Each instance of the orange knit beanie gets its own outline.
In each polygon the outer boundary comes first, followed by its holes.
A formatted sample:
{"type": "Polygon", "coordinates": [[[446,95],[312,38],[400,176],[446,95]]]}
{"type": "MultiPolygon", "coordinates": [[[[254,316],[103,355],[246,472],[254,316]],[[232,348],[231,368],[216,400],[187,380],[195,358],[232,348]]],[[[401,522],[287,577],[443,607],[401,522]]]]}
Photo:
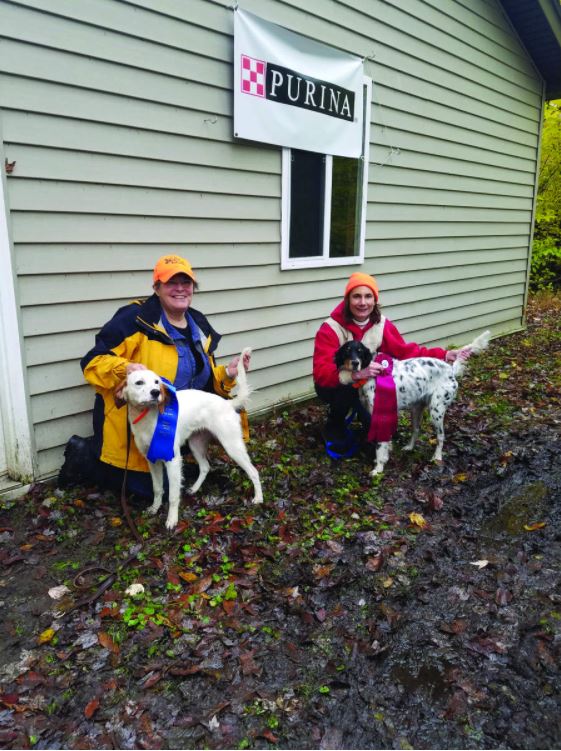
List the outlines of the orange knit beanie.
{"type": "Polygon", "coordinates": [[[379,299],[379,292],[378,285],[374,277],[364,273],[356,272],[351,275],[345,289],[345,297],[347,297],[354,288],[361,286],[365,286],[372,290],[377,303],[379,299]]]}

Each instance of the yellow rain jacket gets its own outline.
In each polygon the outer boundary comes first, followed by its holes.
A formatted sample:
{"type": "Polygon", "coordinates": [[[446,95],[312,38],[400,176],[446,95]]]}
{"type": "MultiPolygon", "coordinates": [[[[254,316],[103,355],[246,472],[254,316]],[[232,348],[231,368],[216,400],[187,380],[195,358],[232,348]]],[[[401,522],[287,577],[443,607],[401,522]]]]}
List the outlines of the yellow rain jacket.
{"type": "MultiPolygon", "coordinates": [[[[112,319],[103,327],[96,337],[95,345],[80,362],[86,380],[96,388],[96,394],[93,417],[95,444],[101,461],[122,469],[126,467],[127,445],[127,408],[115,406],[114,392],[126,377],[126,366],[132,362],[141,363],[173,383],[178,369],[178,352],[174,343],[161,323],[162,310],[159,299],[155,294],[144,301],[135,301],[119,309],[112,319]]],[[[208,358],[212,374],[204,390],[211,391],[227,399],[236,382],[227,375],[225,366],[217,366],[213,354],[221,337],[212,327],[204,315],[190,307],[188,312],[202,333],[201,344],[203,355],[208,358]]],[[[149,472],[147,461],[137,449],[131,435],[128,470],[149,472]]],[[[246,441],[248,436],[247,415],[242,413],[242,424],[246,441]]]]}

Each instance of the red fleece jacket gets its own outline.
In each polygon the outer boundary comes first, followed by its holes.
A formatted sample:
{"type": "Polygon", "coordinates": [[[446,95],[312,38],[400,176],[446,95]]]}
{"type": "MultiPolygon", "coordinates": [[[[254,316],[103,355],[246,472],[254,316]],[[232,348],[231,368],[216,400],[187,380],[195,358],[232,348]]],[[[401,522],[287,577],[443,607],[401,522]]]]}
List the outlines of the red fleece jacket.
{"type": "MultiPolygon", "coordinates": [[[[330,325],[324,322],[316,333],[313,361],[313,378],[315,383],[322,387],[338,387],[340,384],[334,360],[335,354],[340,346],[339,338],[330,325]]],[[[384,326],[382,342],[379,351],[399,360],[403,360],[415,357],[432,357],[444,360],[446,355],[446,350],[438,347],[430,348],[421,346],[415,343],[407,343],[392,322],[386,319],[384,326]]],[[[331,317],[354,335],[352,339],[360,341],[373,324],[368,325],[362,329],[353,322],[347,322],[343,315],[344,302],[342,302],[331,312],[331,317]]]]}

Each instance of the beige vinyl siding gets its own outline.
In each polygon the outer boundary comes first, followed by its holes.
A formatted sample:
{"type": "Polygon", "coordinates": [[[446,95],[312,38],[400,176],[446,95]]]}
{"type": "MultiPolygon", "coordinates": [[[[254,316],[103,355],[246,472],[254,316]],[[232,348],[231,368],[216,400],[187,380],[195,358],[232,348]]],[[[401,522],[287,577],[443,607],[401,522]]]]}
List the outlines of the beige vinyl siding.
{"type": "MultiPolygon", "coordinates": [[[[6,155],[17,167],[8,181],[8,196],[32,411],[40,475],[52,474],[60,464],[62,448],[71,433],[90,433],[93,392],[83,381],[78,363],[101,326],[121,304],[150,292],[151,269],[157,256],[178,248],[191,260],[202,282],[195,303],[224,335],[219,351],[223,362],[249,344],[254,348],[251,382],[258,390],[252,402],[256,410],[311,392],[311,355],[315,330],[340,297],[351,267],[280,272],[281,150],[232,140],[232,0],[18,0],[0,3],[0,122],[6,155]]],[[[246,0],[244,7],[272,21],[366,59],[365,71],[373,80],[365,270],[378,276],[385,311],[407,338],[424,343],[462,343],[485,327],[500,333],[518,328],[522,322],[541,106],[541,81],[494,0],[394,0],[246,0]]]]}

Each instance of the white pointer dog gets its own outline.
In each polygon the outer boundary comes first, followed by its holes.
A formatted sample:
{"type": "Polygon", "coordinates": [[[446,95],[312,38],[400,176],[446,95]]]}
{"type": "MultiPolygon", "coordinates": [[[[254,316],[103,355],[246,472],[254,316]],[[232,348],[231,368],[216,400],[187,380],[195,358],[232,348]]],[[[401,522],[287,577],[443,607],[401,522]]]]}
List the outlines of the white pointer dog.
{"type": "MultiPolygon", "coordinates": [[[[413,358],[401,361],[393,360],[393,377],[395,381],[398,411],[411,409],[413,435],[404,450],[412,450],[418,437],[423,410],[428,408],[431,421],[436,432],[437,446],[431,461],[441,461],[444,441],[444,418],[446,410],[454,400],[458,387],[457,377],[461,376],[467,361],[459,356],[451,365],[439,359],[427,357],[413,358]]],[[[352,371],[359,371],[368,366],[373,358],[372,352],[360,342],[350,341],[342,345],[336,353],[335,361],[339,371],[339,380],[344,386],[352,383],[352,371]]],[[[371,416],[375,397],[376,380],[372,378],[359,388],[359,396],[361,403],[371,416]]],[[[376,464],[371,473],[372,476],[382,473],[390,455],[391,441],[378,443],[376,453],[376,464]]],[[[476,354],[488,347],[490,332],[486,331],[461,350],[470,350],[472,354],[476,354]]]]}
{"type": "MultiPolygon", "coordinates": [[[[243,355],[252,351],[248,348],[243,350],[238,366],[237,393],[233,399],[227,400],[217,395],[197,390],[177,390],[178,416],[173,458],[169,461],[148,462],[153,486],[154,500],[147,513],[155,514],[161,506],[163,493],[163,467],[165,463],[169,485],[169,508],[166,523],[167,529],[173,529],[177,525],[182,479],[182,465],[181,446],[188,442],[192,453],[199,466],[199,474],[189,493],[195,493],[202,485],[210,469],[207,457],[207,448],[212,435],[218,440],[229,455],[248,475],[254,486],[253,504],[262,503],[263,497],[259,475],[249,458],[242,436],[242,430],[238,411],[245,407],[249,399],[250,392],[243,363],[243,355]]],[[[160,411],[166,401],[166,388],[157,374],[149,370],[135,370],[128,375],[125,384],[117,390],[116,396],[128,403],[128,417],[137,448],[144,456],[148,453],[160,411]]]]}

